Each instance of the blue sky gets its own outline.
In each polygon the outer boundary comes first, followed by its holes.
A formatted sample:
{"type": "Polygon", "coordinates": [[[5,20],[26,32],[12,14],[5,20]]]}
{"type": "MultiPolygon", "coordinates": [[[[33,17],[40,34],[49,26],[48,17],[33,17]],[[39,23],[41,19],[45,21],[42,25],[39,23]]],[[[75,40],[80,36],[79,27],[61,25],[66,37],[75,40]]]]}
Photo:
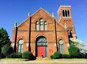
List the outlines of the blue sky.
{"type": "Polygon", "coordinates": [[[60,5],[71,5],[72,9],[72,13],[75,27],[76,31],[76,32],[78,39],[82,40],[86,45],[87,43],[87,28],[86,30],[87,26],[87,0],[0,0],[0,27],[2,27],[6,29],[10,37],[11,40],[12,35],[12,31],[14,27],[14,23],[17,22],[19,23],[17,24],[19,24],[28,17],[28,12],[32,12],[30,13],[32,14],[38,10],[38,9],[42,7],[42,8],[46,9],[49,13],[53,13],[52,12],[54,13],[56,18],[58,18],[58,16],[57,11],[60,5]]]}

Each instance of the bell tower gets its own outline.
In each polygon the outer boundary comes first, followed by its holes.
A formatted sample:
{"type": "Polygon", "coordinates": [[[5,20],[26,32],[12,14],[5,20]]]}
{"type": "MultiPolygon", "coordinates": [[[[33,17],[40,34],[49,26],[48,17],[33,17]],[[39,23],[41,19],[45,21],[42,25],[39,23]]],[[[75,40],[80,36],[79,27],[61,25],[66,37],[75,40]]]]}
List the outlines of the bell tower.
{"type": "Polygon", "coordinates": [[[72,6],[60,6],[58,10],[58,15],[59,19],[58,17],[59,21],[61,18],[72,18],[71,7],[72,6]]]}
{"type": "Polygon", "coordinates": [[[71,6],[60,6],[58,10],[58,20],[61,25],[67,30],[67,32],[71,34],[71,36],[69,35],[70,38],[76,37],[75,28],[74,27],[74,23],[72,17],[72,15],[71,6]]]}

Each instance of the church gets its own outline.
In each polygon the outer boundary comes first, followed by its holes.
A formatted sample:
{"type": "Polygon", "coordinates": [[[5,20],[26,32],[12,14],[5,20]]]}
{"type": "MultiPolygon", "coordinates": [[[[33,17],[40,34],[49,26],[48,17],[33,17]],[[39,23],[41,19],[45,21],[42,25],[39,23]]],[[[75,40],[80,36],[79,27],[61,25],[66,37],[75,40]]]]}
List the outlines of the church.
{"type": "Polygon", "coordinates": [[[69,54],[68,50],[70,38],[76,38],[76,34],[73,20],[72,15],[72,13],[71,6],[60,6],[57,12],[58,16],[58,19],[56,19],[53,13],[51,14],[47,11],[42,8],[41,8],[34,13],[35,14],[30,15],[30,13],[28,13],[28,15],[27,19],[26,19],[20,24],[18,26],[16,22],[12,33],[12,44],[14,44],[14,48],[15,52],[23,53],[25,51],[30,51],[34,56],[38,57],[45,56],[43,57],[51,56],[54,52],[58,51],[62,54],[69,54]]]}

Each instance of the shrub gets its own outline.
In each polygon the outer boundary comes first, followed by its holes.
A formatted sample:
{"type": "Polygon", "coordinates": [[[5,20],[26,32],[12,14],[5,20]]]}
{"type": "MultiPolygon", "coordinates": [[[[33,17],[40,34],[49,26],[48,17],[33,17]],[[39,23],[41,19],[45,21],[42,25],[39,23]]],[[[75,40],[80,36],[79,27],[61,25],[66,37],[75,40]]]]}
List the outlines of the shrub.
{"type": "Polygon", "coordinates": [[[30,60],[35,60],[37,58],[34,56],[33,55],[31,52],[27,51],[22,53],[22,58],[30,60]]]}
{"type": "Polygon", "coordinates": [[[51,55],[50,58],[53,59],[53,55],[51,55]]]}
{"type": "Polygon", "coordinates": [[[22,54],[20,53],[13,53],[7,56],[9,58],[22,58],[22,54]]]}
{"type": "Polygon", "coordinates": [[[81,53],[79,53],[78,56],[78,58],[85,58],[85,54],[81,53]]]}
{"type": "Polygon", "coordinates": [[[85,55],[84,53],[84,58],[87,58],[87,52],[85,55]]]}
{"type": "Polygon", "coordinates": [[[62,58],[70,58],[70,55],[68,54],[64,54],[63,53],[62,58]]]}
{"type": "Polygon", "coordinates": [[[76,47],[74,46],[76,45],[70,45],[69,50],[68,48],[71,59],[72,58],[77,58],[79,54],[80,53],[78,48],[76,47]]]}
{"type": "Polygon", "coordinates": [[[53,59],[56,59],[61,58],[61,53],[57,51],[57,53],[56,51],[53,55],[53,59]]]}
{"type": "Polygon", "coordinates": [[[5,58],[6,57],[2,52],[1,54],[1,58],[5,58]]]}
{"type": "Polygon", "coordinates": [[[87,58],[87,52],[84,57],[87,58]]]}
{"type": "Polygon", "coordinates": [[[11,47],[10,43],[7,43],[6,45],[2,47],[2,54],[5,56],[7,56],[14,52],[12,47],[11,47]]]}

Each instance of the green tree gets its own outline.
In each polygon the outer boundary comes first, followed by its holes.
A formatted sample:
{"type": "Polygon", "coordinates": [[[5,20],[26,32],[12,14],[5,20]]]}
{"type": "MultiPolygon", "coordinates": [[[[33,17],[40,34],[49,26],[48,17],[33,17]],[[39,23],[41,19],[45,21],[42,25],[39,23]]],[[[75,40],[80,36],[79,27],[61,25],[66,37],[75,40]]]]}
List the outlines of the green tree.
{"type": "Polygon", "coordinates": [[[10,43],[10,40],[7,32],[4,28],[0,28],[0,58],[1,56],[1,48],[8,43],[10,43]]]}
{"type": "Polygon", "coordinates": [[[72,44],[71,46],[70,44],[69,51],[70,56],[74,58],[74,57],[78,57],[79,53],[80,53],[78,48],[74,45],[72,44]]]}
{"type": "Polygon", "coordinates": [[[13,48],[12,48],[10,43],[8,43],[2,47],[2,51],[1,51],[4,56],[4,57],[8,57],[10,54],[14,53],[14,52],[13,48]]]}

